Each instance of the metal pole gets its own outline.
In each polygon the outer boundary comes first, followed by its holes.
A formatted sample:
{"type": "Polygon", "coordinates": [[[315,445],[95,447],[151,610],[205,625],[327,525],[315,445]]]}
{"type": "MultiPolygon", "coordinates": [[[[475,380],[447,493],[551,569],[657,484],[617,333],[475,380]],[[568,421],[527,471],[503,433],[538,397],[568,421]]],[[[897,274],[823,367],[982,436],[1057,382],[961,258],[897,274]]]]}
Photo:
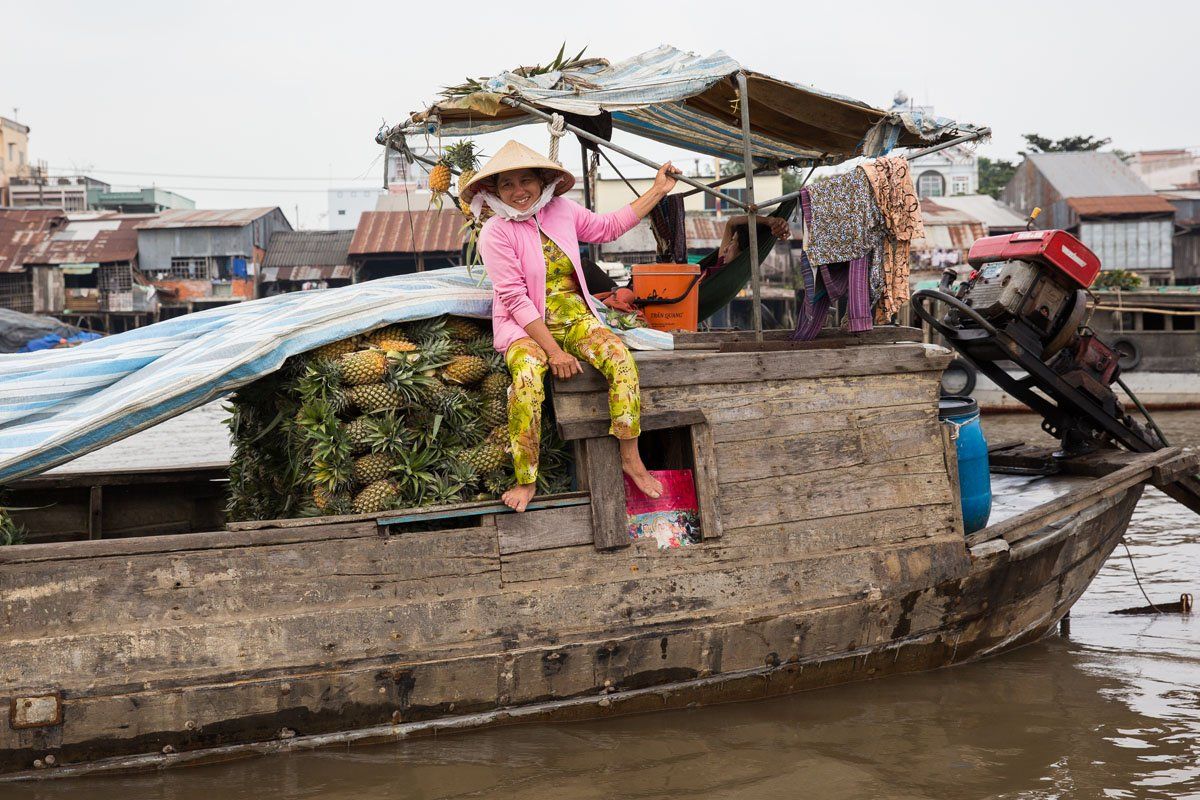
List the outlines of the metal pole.
{"type": "MultiPolygon", "coordinates": [[[[793,167],[800,162],[795,158],[791,158],[787,161],[784,161],[754,170],[754,175],[765,175],[779,169],[786,167],[793,167]]],[[[727,175],[719,181],[714,181],[708,186],[724,186],[743,179],[747,175],[744,173],[739,173],[736,175],[727,175]]],[[[694,190],[690,190],[683,193],[683,197],[690,197],[701,192],[695,187],[694,190]]]]}
{"type": "Polygon", "coordinates": [[[748,83],[744,72],[737,72],[737,88],[739,96],[743,142],[743,159],[744,163],[746,207],[751,211],[748,225],[751,287],[753,295],[752,316],[756,343],[763,342],[762,323],[761,294],[756,208],[754,196],[754,171],[751,136],[748,83]]]}
{"type": "MultiPolygon", "coordinates": [[[[581,154],[581,169],[583,180],[583,187],[584,205],[590,211],[595,211],[595,200],[593,196],[588,166],[589,158],[589,152],[584,140],[579,139],[581,154]]],[[[587,243],[589,258],[595,263],[598,259],[598,245],[594,243],[587,243]]]]}
{"type": "MultiPolygon", "coordinates": [[[[983,128],[978,131],[960,136],[933,146],[905,154],[904,157],[911,162],[916,159],[962,143],[986,137],[991,135],[991,128],[983,128]]],[[[759,208],[765,208],[779,204],[798,197],[801,192],[795,191],[757,204],[759,208]]]]}
{"type": "MultiPolygon", "coordinates": [[[[625,148],[603,139],[568,123],[564,123],[564,128],[580,137],[632,159],[656,170],[661,169],[662,165],[635,153],[625,148]]],[[[752,210],[749,204],[711,188],[705,184],[681,173],[675,177],[679,180],[716,197],[727,201],[748,211],[752,210]]],[[[551,115],[525,103],[505,97],[502,102],[548,122],[552,121],[551,115]]]]}

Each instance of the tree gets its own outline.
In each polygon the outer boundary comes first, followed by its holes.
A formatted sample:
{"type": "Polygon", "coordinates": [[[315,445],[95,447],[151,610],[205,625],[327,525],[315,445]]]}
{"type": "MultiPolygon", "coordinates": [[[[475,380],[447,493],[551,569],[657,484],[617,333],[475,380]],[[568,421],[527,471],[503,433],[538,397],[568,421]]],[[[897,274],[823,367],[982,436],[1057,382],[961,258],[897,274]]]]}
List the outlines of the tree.
{"type": "Polygon", "coordinates": [[[977,161],[979,178],[979,192],[998,199],[1003,189],[1015,174],[1018,165],[1010,161],[1001,159],[992,159],[980,156],[977,161]]]}
{"type": "MultiPolygon", "coordinates": [[[[1082,136],[1078,135],[1055,140],[1040,135],[1036,133],[1023,134],[1030,152],[1035,153],[1068,152],[1095,151],[1111,143],[1111,138],[1099,139],[1091,135],[1082,136]]],[[[1026,155],[1026,151],[1020,151],[1019,155],[1026,155]]]]}

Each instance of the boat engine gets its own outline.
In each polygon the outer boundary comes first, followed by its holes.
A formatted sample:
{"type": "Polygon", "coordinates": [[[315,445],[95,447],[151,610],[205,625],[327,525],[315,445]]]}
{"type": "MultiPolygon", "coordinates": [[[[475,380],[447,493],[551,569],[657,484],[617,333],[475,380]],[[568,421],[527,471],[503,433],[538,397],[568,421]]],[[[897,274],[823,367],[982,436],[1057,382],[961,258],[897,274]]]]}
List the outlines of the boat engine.
{"type": "Polygon", "coordinates": [[[920,290],[912,296],[913,309],[984,375],[1043,417],[1042,428],[1062,442],[1062,455],[1077,455],[1114,442],[1134,451],[1151,451],[1165,446],[1160,433],[1127,415],[1111,386],[1121,381],[1117,354],[1086,326],[1091,310],[1089,288],[1101,269],[1099,259],[1079,239],[1062,230],[1029,230],[976,240],[967,257],[974,271],[953,293],[950,288],[958,273],[946,272],[938,290],[920,290]],[[931,309],[932,300],[943,303],[950,309],[939,317],[931,309]],[[1003,367],[1009,361],[1026,374],[1018,378],[1003,367]]]}

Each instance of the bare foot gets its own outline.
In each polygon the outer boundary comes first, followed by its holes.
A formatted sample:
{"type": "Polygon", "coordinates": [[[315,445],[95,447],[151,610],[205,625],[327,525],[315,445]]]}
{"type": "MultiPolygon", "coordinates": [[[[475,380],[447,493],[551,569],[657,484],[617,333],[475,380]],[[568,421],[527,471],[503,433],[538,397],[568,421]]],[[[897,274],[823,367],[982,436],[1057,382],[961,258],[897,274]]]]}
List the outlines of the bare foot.
{"type": "Polygon", "coordinates": [[[528,484],[517,484],[502,495],[502,501],[516,512],[523,512],[535,494],[536,488],[536,483],[530,483],[528,484]]]}
{"type": "Polygon", "coordinates": [[[661,496],[663,489],[661,482],[648,472],[640,458],[629,459],[622,457],[622,468],[624,473],[630,477],[641,491],[650,498],[657,498],[661,496]]]}

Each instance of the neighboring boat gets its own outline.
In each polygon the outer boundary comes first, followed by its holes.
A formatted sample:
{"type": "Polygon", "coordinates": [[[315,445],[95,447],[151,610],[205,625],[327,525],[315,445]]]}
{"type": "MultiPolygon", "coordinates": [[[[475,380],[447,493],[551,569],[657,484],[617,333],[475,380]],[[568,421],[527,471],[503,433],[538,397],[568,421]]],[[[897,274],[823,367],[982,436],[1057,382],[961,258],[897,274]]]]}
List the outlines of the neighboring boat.
{"type": "MultiPolygon", "coordinates": [[[[831,334],[807,344],[741,341],[742,334],[682,336],[680,351],[637,354],[644,385],[645,427],[661,446],[660,464],[694,469],[704,538],[696,545],[660,550],[652,539],[629,540],[615,441],[606,435],[604,381],[594,372],[554,386],[553,401],[562,434],[575,443],[582,492],[541,498],[522,516],[491,502],[363,516],[219,524],[223,469],[26,477],[12,487],[32,543],[0,548],[0,603],[4,621],[0,673],[10,719],[0,729],[0,770],[15,779],[156,767],[337,743],[389,741],[413,735],[533,720],[569,720],[755,698],[975,660],[1037,640],[1068,612],[1120,539],[1147,480],[1166,481],[1195,462],[1175,449],[1139,455],[1112,450],[1058,467],[1086,474],[1045,479],[1067,493],[964,537],[957,495],[954,446],[937,417],[938,384],[949,351],[910,341],[919,331],[879,329],[863,339],[831,334]]],[[[1011,451],[1010,462],[1028,468],[1045,455],[1011,451]]]]}

